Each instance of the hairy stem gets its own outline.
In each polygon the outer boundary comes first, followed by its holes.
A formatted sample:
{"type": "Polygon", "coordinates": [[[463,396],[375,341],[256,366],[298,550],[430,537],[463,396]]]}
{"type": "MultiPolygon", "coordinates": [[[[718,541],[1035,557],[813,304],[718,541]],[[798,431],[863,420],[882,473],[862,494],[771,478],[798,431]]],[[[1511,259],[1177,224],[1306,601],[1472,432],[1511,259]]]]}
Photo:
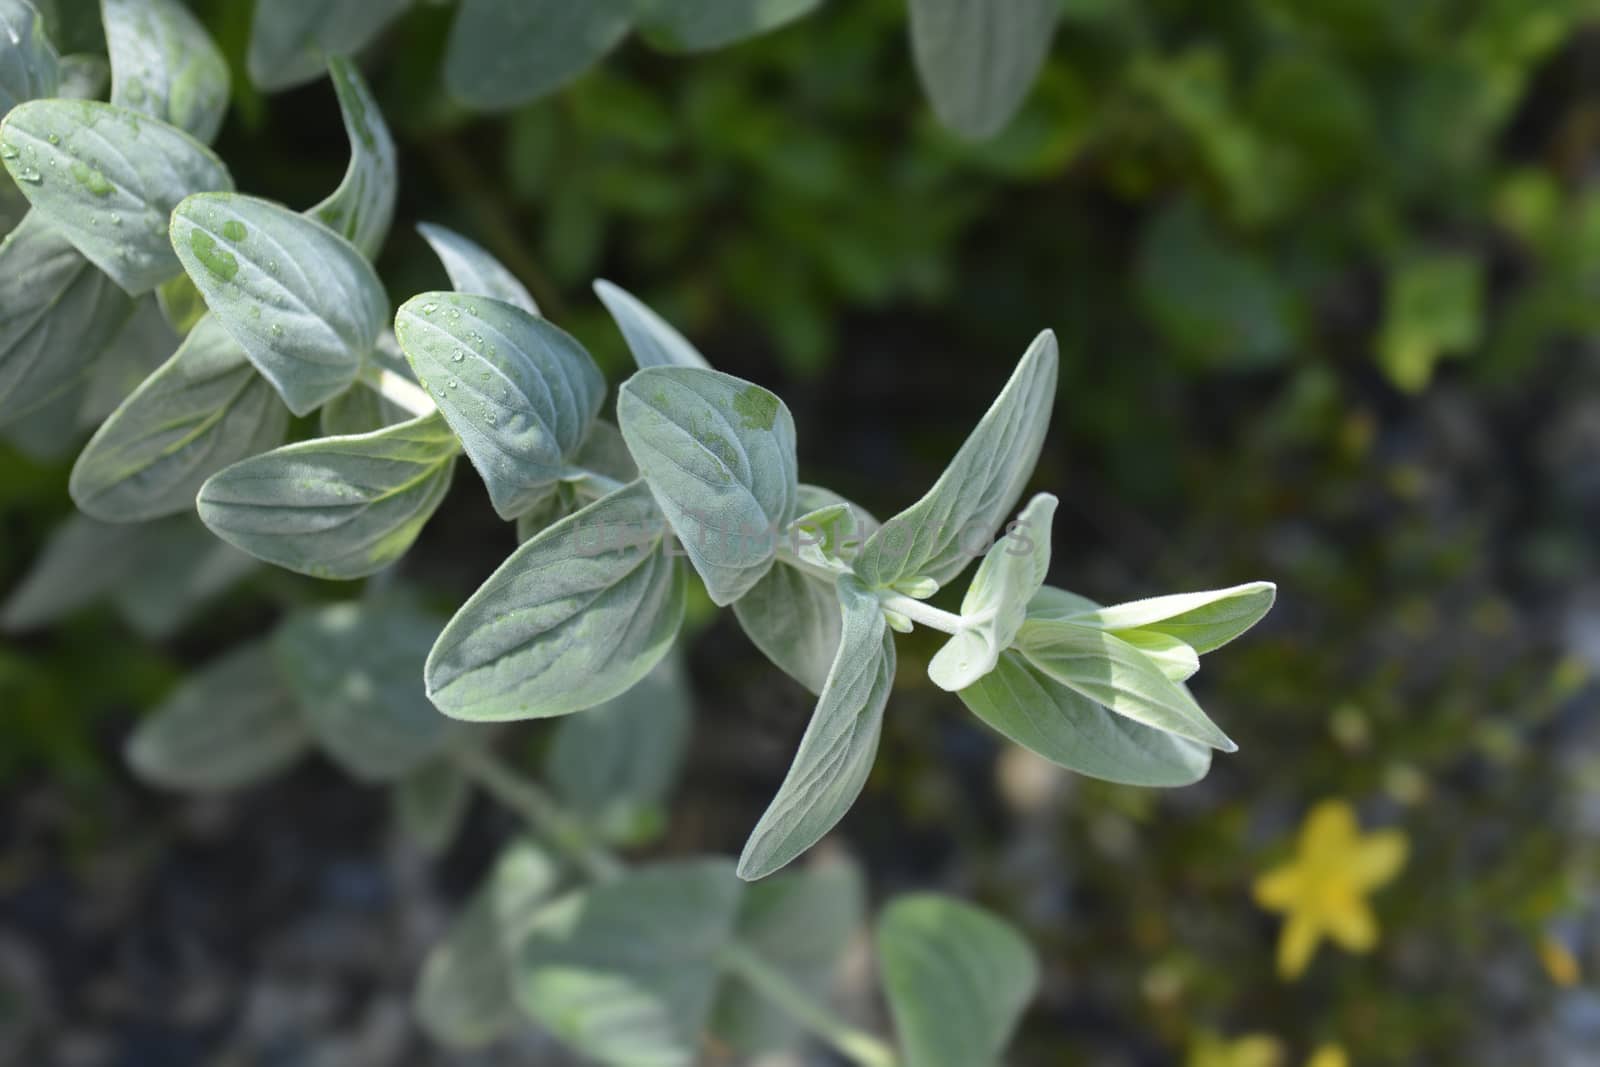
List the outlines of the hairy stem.
{"type": "Polygon", "coordinates": [[[401,375],[387,369],[368,365],[362,369],[358,380],[387,400],[417,416],[430,414],[437,410],[437,406],[425,390],[401,375]]]}
{"type": "MultiPolygon", "coordinates": [[[[875,589],[875,593],[884,608],[900,613],[914,622],[948,634],[954,634],[970,627],[977,620],[936,608],[924,602],[888,589],[875,589]]],[[[848,566],[842,563],[832,567],[799,557],[790,545],[780,542],[776,557],[779,562],[821,579],[831,584],[840,576],[851,572],[848,566]]]]}
{"type": "Polygon", "coordinates": [[[898,1060],[892,1048],[874,1036],[848,1024],[815,1000],[811,995],[745,945],[733,941],[719,953],[719,959],[725,969],[738,976],[766,999],[777,1005],[859,1067],[896,1067],[898,1060]]]}

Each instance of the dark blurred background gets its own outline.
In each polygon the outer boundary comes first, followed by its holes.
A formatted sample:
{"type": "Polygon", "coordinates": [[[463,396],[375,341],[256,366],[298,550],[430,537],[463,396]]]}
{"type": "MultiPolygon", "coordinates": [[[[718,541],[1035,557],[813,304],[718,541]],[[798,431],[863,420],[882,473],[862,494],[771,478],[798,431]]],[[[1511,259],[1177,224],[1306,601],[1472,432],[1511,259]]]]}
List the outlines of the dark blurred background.
{"type": "MultiPolygon", "coordinates": [[[[401,17],[363,59],[402,150],[401,204],[379,267],[395,300],[447,282],[413,225],[439,221],[485,244],[620,382],[631,364],[588,283],[603,275],[635,291],[693,338],[715,365],[778,391],[798,421],[802,475],[890,515],[930,485],[1039,328],[1057,331],[1064,356],[1054,425],[1032,487],[1060,495],[1051,581],[1104,602],[1266,578],[1279,582],[1279,606],[1255,632],[1207,660],[1195,692],[1241,747],[1196,787],[1161,793],[1078,779],[1008,748],[924,677],[929,635],[906,638],[878,767],[839,836],[867,869],[875,896],[940,885],[1015,917],[1046,956],[1046,982],[1011,1057],[1015,1064],[1196,1065],[1214,1037],[1271,1034],[1294,1066],[1336,1041],[1356,1064],[1600,1064],[1600,357],[1600,4],[1576,0],[1070,0],[1042,81],[999,139],[973,147],[938,128],[917,86],[897,0],[835,0],[784,31],[710,55],[673,59],[630,42],[566,91],[507,115],[465,114],[438,85],[449,7],[425,2],[401,17]],[[1304,978],[1284,982],[1272,966],[1279,921],[1252,903],[1252,880],[1284,859],[1305,811],[1331,797],[1410,837],[1410,863],[1375,899],[1382,941],[1364,957],[1325,946],[1304,978]]],[[[387,798],[314,761],[277,784],[225,800],[179,800],[136,785],[121,765],[121,739],[178,677],[297,606],[353,592],[263,567],[176,621],[133,618],[112,599],[0,646],[0,1060],[65,1065],[557,1063],[546,1049],[501,1048],[476,1059],[432,1051],[405,1019],[415,961],[510,827],[481,803],[460,843],[433,866],[394,842],[387,798]]],[[[811,699],[758,656],[730,615],[699,605],[688,650],[698,710],[690,767],[663,850],[736,852],[793,754],[811,699]]],[[[236,101],[217,146],[245,191],[306,208],[338,183],[348,148],[328,82],[266,98],[243,75],[250,4],[205,0],[195,5],[234,63],[236,101]]],[[[15,434],[0,452],[0,589],[13,588],[69,506],[65,478],[79,444],[45,428],[15,434]]],[[[465,465],[448,500],[395,576],[449,612],[516,544],[465,465]]],[[[53,27],[63,51],[94,49],[95,19],[76,16],[53,27]]]]}

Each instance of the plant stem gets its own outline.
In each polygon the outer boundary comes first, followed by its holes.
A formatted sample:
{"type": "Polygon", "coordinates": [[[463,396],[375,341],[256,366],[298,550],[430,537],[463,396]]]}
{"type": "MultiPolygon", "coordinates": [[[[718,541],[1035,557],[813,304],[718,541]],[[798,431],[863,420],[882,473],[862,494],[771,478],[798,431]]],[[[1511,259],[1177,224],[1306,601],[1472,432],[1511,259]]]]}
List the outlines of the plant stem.
{"type": "Polygon", "coordinates": [[[608,881],[622,873],[624,865],[618,858],[589,841],[586,833],[542,788],[522,776],[483,747],[467,746],[454,752],[454,759],[464,772],[488,792],[525,819],[537,834],[566,854],[593,881],[608,881]]]}
{"type": "Polygon", "coordinates": [[[742,979],[763,996],[787,1012],[848,1059],[860,1067],[896,1067],[898,1060],[892,1048],[874,1036],[850,1025],[817,1001],[780,971],[774,968],[748,947],[738,942],[732,942],[721,950],[718,957],[725,968],[742,979]]]}
{"type": "Polygon", "coordinates": [[[387,400],[417,416],[427,415],[437,410],[437,406],[425,390],[404,377],[388,369],[369,365],[362,370],[358,380],[387,400]]]}
{"type": "MultiPolygon", "coordinates": [[[[888,589],[875,589],[875,593],[884,608],[900,613],[914,622],[948,634],[954,634],[968,628],[975,620],[934,607],[924,602],[888,589]]],[[[779,542],[776,559],[780,562],[832,584],[839,576],[851,573],[849,566],[842,564],[832,567],[799,557],[788,544],[779,542]]]]}

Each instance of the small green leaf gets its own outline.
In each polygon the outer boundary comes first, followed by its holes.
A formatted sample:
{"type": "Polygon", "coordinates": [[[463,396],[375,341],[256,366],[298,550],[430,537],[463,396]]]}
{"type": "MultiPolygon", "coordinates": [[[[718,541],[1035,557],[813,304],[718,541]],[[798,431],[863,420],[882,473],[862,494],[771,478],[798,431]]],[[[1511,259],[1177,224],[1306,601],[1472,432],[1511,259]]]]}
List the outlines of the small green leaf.
{"type": "Polygon", "coordinates": [[[160,539],[168,535],[185,520],[175,518],[130,527],[105,524],[75,513],[52,532],[41,554],[0,608],[0,628],[13,632],[39,627],[59,619],[106,595],[139,571],[160,539]]]}
{"type": "Polygon", "coordinates": [[[312,81],[323,75],[327,56],[351,55],[361,50],[395,17],[409,5],[410,0],[262,0],[255,5],[246,62],[251,80],[261,89],[270,93],[312,81]]]}
{"type": "Polygon", "coordinates": [[[736,377],[709,370],[678,367],[657,367],[639,371],[623,386],[617,402],[619,423],[630,451],[715,604],[726,606],[745,594],[771,567],[777,548],[777,533],[794,513],[797,491],[794,423],[786,406],[773,393],[736,377]]]}
{"type": "Polygon", "coordinates": [[[47,38],[42,18],[32,5],[22,0],[0,0],[0,41],[6,42],[0,49],[0,116],[24,101],[57,95],[59,79],[57,54],[47,38]]]}
{"type": "Polygon", "coordinates": [[[431,1038],[451,1048],[469,1049],[488,1044],[524,1022],[512,994],[510,969],[512,946],[524,936],[534,916],[546,904],[559,883],[560,869],[553,859],[530,842],[518,841],[505,848],[484,882],[442,940],[428,954],[421,969],[414,998],[416,1018],[431,1038]]]}
{"type": "Polygon", "coordinates": [[[639,29],[656,48],[673,52],[702,52],[716,49],[775,30],[814,11],[822,0],[699,0],[695,3],[683,3],[678,0],[641,0],[638,12],[639,29]]]}
{"type": "Polygon", "coordinates": [[[583,4],[562,0],[463,0],[446,46],[444,81],[451,94],[474,108],[507,109],[552,92],[576,78],[621,41],[631,25],[635,0],[587,0],[583,4]]]}
{"type": "Polygon", "coordinates": [[[426,676],[429,697],[446,715],[475,720],[499,720],[560,715],[594,706],[623,693],[645,676],[671,647],[683,618],[686,584],[684,573],[663,551],[663,519],[643,482],[635,482],[567,517],[520,546],[453,617],[428,657],[426,676]]]}
{"type": "Polygon", "coordinates": [[[196,504],[203,522],[218,536],[262,560],[315,577],[338,579],[363,578],[395,562],[406,552],[449,490],[458,449],[457,440],[436,412],[392,427],[354,436],[321,438],[289,445],[233,464],[209,478],[200,489],[196,504]]]}
{"type": "Polygon", "coordinates": [[[148,292],[181,271],[167,233],[168,215],[190,193],[233,188],[225,166],[209,149],[176,127],[125,108],[91,101],[41,100],[17,106],[0,125],[0,157],[32,205],[68,242],[133,296],[148,292]]]}
{"type": "Polygon", "coordinates": [[[454,839],[465,816],[471,794],[470,781],[450,759],[436,759],[402,778],[393,788],[398,822],[406,834],[426,855],[437,856],[443,853],[454,839]]]}
{"type": "Polygon", "coordinates": [[[1054,763],[1090,777],[1136,786],[1169,787],[1188,785],[1204,777],[1210,766],[1212,749],[1114,713],[1052,679],[1014,651],[1003,652],[995,669],[959,693],[963,702],[979,718],[1012,741],[1054,763]]]}
{"type": "Polygon", "coordinates": [[[730,940],[742,890],[727,861],[708,859],[656,864],[556,900],[536,915],[514,953],[513,982],[516,1000],[529,1015],[581,1055],[618,1067],[689,1067],[700,1062],[701,1035],[712,1009],[719,973],[718,954],[730,940]]]}
{"type": "Polygon", "coordinates": [[[352,62],[340,55],[328,59],[328,72],[338,95],[343,121],[351,148],[351,159],[340,186],[327,198],[307,212],[351,243],[369,259],[375,258],[384,241],[392,220],[398,184],[398,167],[393,139],[371,92],[352,62]]]}
{"type": "Polygon", "coordinates": [[[1207,653],[1227,644],[1254,626],[1273,606],[1277,588],[1272,582],[1253,582],[1216,590],[1161,596],[1104,608],[1077,597],[1082,606],[1076,608],[1073,601],[1052,600],[1064,591],[1047,589],[1029,605],[1029,618],[1060,621],[1102,629],[1121,635],[1124,631],[1141,630],[1168,635],[1190,645],[1198,653],[1207,653]]]}
{"type": "Polygon", "coordinates": [[[907,1067],[986,1067],[997,1063],[1038,983],[1039,965],[1031,947],[1013,928],[980,908],[937,894],[912,894],[897,898],[880,916],[876,938],[886,992],[907,1067]]]}
{"type": "Polygon", "coordinates": [[[237,647],[184,681],[166,701],[139,724],[127,742],[126,757],[131,768],[144,781],[167,788],[196,792],[226,791],[254,785],[283,771],[307,751],[310,739],[301,714],[280,680],[265,642],[254,642],[237,647]]]}
{"type": "Polygon", "coordinates": [[[1121,630],[1116,636],[1139,650],[1156,663],[1165,675],[1174,682],[1184,682],[1198,672],[1200,665],[1199,655],[1193,647],[1178,639],[1167,634],[1144,630],[1121,630]]]}
{"type": "Polygon", "coordinates": [[[431,393],[486,485],[497,513],[509,520],[544,497],[550,485],[568,472],[572,457],[586,438],[603,402],[606,382],[588,354],[570,335],[529,312],[489,297],[432,291],[413,298],[400,307],[395,323],[396,335],[421,384],[431,393]]]}
{"type": "Polygon", "coordinates": [[[256,560],[214,537],[192,513],[150,525],[151,530],[160,530],[160,536],[149,536],[149,548],[140,555],[139,566],[117,584],[111,595],[119,613],[140,635],[153,642],[171,637],[214,598],[260,567],[256,560]]]}
{"type": "Polygon", "coordinates": [[[910,0],[910,28],[916,71],[941,123],[969,140],[983,140],[998,134],[1016,113],[1037,78],[1047,56],[1060,8],[1053,0],[910,0]]]}
{"type": "Polygon", "coordinates": [[[444,227],[429,223],[419,223],[416,227],[443,264],[452,286],[457,292],[490,297],[512,304],[534,315],[540,314],[537,304],[516,276],[479,245],[444,227]]]}
{"type": "Polygon", "coordinates": [[[112,72],[111,102],[175,125],[205,144],[212,141],[224,117],[228,104],[230,77],[225,58],[195,16],[179,0],[102,0],[101,9],[112,72]]]}
{"type": "Polygon", "coordinates": [[[432,617],[395,603],[345,602],[291,616],[273,636],[273,650],[279,670],[299,702],[319,746],[350,775],[365,782],[390,782],[410,774],[437,756],[459,735],[457,725],[434,712],[415,683],[439,625],[432,617]]]}
{"type": "Polygon", "coordinates": [[[1484,264],[1476,254],[1433,254],[1413,259],[1394,269],[1388,280],[1384,320],[1377,341],[1379,363],[1392,382],[1403,391],[1416,392],[1428,385],[1439,358],[1462,354],[1479,344],[1483,334],[1484,264]]]}
{"type": "Polygon", "coordinates": [[[286,435],[288,413],[269,384],[257,374],[244,353],[213,316],[208,316],[194,328],[175,353],[109,416],[84,449],[73,468],[69,488],[74,501],[86,513],[109,522],[134,522],[192,509],[197,491],[209,476],[232,463],[277,446],[286,435]]]}
{"type": "Polygon", "coordinates": [[[181,334],[188,334],[208,311],[204,299],[187,274],[178,274],[157,288],[156,297],[163,315],[171,328],[181,334]]]}
{"type": "Polygon", "coordinates": [[[675,366],[709,369],[710,364],[682,334],[640,300],[622,288],[604,279],[594,281],[593,288],[617,324],[637,364],[641,369],[657,366],[675,366]]]}
{"type": "Polygon", "coordinates": [[[886,522],[862,547],[853,568],[871,588],[889,587],[901,580],[928,577],[945,586],[968,565],[973,537],[981,534],[986,544],[1013,508],[1038,459],[1055,399],[1058,359],[1055,335],[1045,330],[1030,346],[1001,393],[934,485],[917,503],[886,522]]]}
{"type": "Polygon", "coordinates": [[[993,669],[1001,653],[1010,646],[1027,615],[1029,601],[1043,584],[1051,559],[1051,526],[1058,501],[1053,495],[1042,493],[1033,498],[1004,537],[997,540],[985,556],[963,600],[960,613],[973,624],[953,636],[929,662],[929,678],[948,692],[960,691],[993,669]]]}
{"type": "Polygon", "coordinates": [[[1238,747],[1206,716],[1184,686],[1170,680],[1155,661],[1115,635],[1096,628],[1064,622],[1030,620],[1021,628],[1016,647],[1041,672],[1089,699],[1135,721],[1230,753],[1238,747]]]}
{"type": "Polygon", "coordinates": [[[307,414],[354,381],[363,356],[373,349],[387,316],[387,296],[372,268],[356,248],[326,227],[275,204],[250,197],[228,194],[205,194],[186,198],[172,213],[172,242],[184,267],[214,313],[296,415],[307,414]]]}
{"type": "Polygon", "coordinates": [[[86,426],[97,426],[114,411],[152,374],[173,355],[181,340],[165,320],[155,297],[147,295],[136,301],[133,312],[85,375],[83,399],[77,414],[80,423],[86,426]]]}
{"type": "Polygon", "coordinates": [[[781,787],[749,838],[739,861],[738,875],[747,881],[762,878],[784,866],[813,845],[844,816],[862,789],[872,766],[896,666],[895,648],[876,597],[849,576],[839,579],[838,594],[843,620],[838,652],[793,763],[781,787]]]}

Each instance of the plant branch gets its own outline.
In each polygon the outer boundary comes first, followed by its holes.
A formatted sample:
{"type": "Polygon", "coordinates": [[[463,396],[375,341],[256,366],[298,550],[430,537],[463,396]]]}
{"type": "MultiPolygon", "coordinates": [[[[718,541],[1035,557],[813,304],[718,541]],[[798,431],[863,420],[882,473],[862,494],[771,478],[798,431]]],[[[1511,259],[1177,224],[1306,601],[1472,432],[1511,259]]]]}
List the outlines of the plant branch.
{"type": "Polygon", "coordinates": [[[370,365],[363,368],[358,378],[361,383],[376,392],[385,399],[417,416],[430,414],[437,410],[437,406],[425,390],[401,375],[387,369],[370,365]]]}
{"type": "Polygon", "coordinates": [[[774,968],[748,947],[735,941],[724,947],[718,956],[725,969],[741,978],[765,998],[777,1005],[859,1067],[896,1067],[898,1060],[892,1048],[876,1037],[850,1025],[814,999],[809,992],[799,987],[780,971],[774,968]]]}
{"type": "MultiPolygon", "coordinates": [[[[922,601],[888,589],[874,589],[883,608],[900,613],[914,622],[948,634],[954,634],[966,629],[979,620],[939,609],[922,601]]],[[[780,562],[832,584],[839,576],[852,573],[848,566],[842,563],[832,567],[802,558],[788,544],[780,542],[776,558],[780,562]]]]}

